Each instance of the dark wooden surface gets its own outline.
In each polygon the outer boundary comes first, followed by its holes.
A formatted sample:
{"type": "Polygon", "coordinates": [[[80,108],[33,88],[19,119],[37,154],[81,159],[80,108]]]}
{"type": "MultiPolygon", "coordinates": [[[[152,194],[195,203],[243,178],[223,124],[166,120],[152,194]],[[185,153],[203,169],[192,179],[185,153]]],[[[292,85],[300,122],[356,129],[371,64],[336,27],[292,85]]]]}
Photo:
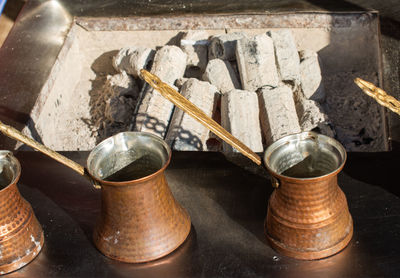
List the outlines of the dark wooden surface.
{"type": "MultiPolygon", "coordinates": [[[[269,247],[263,234],[263,222],[266,214],[267,202],[272,190],[269,180],[245,171],[229,162],[219,153],[174,152],[171,164],[166,171],[168,182],[175,197],[190,213],[192,220],[192,229],[188,240],[176,251],[164,258],[145,264],[125,264],[107,258],[97,251],[92,242],[91,235],[95,221],[100,211],[100,192],[94,189],[85,179],[66,167],[36,152],[18,152],[16,156],[22,164],[22,174],[19,186],[21,193],[32,205],[45,233],[45,242],[43,250],[35,260],[21,270],[8,275],[10,277],[398,277],[400,270],[400,203],[397,177],[400,153],[351,153],[345,168],[339,176],[339,183],[346,195],[354,222],[354,235],[348,247],[338,254],[326,259],[314,261],[301,261],[282,256],[269,247]]],[[[73,152],[65,154],[77,162],[84,164],[88,152],[73,152]]]]}

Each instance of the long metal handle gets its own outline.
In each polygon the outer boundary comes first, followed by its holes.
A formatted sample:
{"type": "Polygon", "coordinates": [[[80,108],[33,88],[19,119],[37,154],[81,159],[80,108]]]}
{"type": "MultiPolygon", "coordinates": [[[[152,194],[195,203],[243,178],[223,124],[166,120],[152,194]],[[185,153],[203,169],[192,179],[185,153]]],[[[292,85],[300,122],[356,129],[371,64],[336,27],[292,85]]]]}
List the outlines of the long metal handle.
{"type": "Polygon", "coordinates": [[[363,91],[366,94],[373,98],[381,105],[400,115],[400,102],[392,96],[388,95],[385,91],[375,86],[375,85],[360,78],[356,78],[354,81],[363,91]]]}
{"type": "Polygon", "coordinates": [[[200,109],[188,100],[167,84],[161,81],[158,77],[143,69],[140,71],[141,75],[146,82],[155,89],[163,96],[169,100],[173,103],[179,108],[190,115],[226,142],[239,151],[258,165],[262,164],[261,163],[261,158],[249,148],[245,145],[216,122],[208,116],[200,109]]]}
{"type": "Polygon", "coordinates": [[[43,145],[21,133],[21,132],[12,127],[7,125],[0,121],[0,131],[7,136],[13,139],[21,142],[39,151],[61,163],[77,172],[81,175],[87,177],[93,184],[95,188],[99,188],[99,186],[87,173],[83,166],[75,162],[43,145]]]}

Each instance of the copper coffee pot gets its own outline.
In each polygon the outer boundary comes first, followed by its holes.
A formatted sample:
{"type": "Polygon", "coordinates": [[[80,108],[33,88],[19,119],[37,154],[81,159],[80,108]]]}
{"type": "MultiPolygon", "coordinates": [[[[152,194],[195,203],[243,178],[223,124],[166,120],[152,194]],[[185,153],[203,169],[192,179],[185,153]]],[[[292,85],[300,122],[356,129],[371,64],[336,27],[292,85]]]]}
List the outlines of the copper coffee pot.
{"type": "Polygon", "coordinates": [[[145,262],[157,259],[172,252],[182,244],[189,234],[191,226],[190,218],[187,212],[174,198],[168,186],[164,173],[171,159],[171,151],[168,145],[160,138],[149,133],[135,132],[122,132],[107,139],[97,145],[90,153],[87,161],[88,169],[27,137],[15,129],[0,122],[0,131],[12,138],[22,142],[44,153],[76,171],[91,180],[96,188],[101,188],[101,216],[94,229],[93,237],[96,247],[105,255],[113,259],[133,263],[145,262]]]}
{"type": "Polygon", "coordinates": [[[269,200],[268,209],[265,225],[265,233],[272,247],[285,255],[296,258],[309,260],[322,258],[330,256],[342,250],[349,242],[353,233],[353,224],[344,193],[337,184],[337,175],[342,169],[346,160],[346,151],[340,143],[332,138],[312,132],[305,132],[297,134],[290,135],[276,141],[267,148],[264,157],[264,162],[272,177],[274,187],[276,187],[269,200]]]}
{"type": "Polygon", "coordinates": [[[22,267],[32,261],[40,252],[44,242],[44,238],[42,229],[34,214],[31,206],[20,194],[17,185],[21,172],[21,167],[19,161],[8,151],[0,151],[0,274],[9,273],[22,267]]]}
{"type": "Polygon", "coordinates": [[[164,173],[171,159],[171,151],[168,145],[159,137],[149,133],[133,132],[123,132],[109,138],[97,145],[91,152],[88,158],[87,163],[89,174],[101,185],[102,206],[100,219],[95,227],[93,235],[94,243],[101,252],[111,258],[122,261],[135,263],[151,261],[171,253],[184,242],[190,231],[191,222],[188,213],[174,198],[168,186],[164,173]]]}

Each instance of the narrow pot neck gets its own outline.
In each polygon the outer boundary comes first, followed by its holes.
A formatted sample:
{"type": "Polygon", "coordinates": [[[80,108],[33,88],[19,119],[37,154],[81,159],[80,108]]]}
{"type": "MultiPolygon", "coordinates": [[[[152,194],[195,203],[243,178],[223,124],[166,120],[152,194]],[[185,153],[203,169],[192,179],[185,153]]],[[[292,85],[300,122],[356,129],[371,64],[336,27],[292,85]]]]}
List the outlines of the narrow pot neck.
{"type": "MultiPolygon", "coordinates": [[[[18,189],[17,184],[18,179],[12,183],[8,185],[4,188],[0,190],[0,206],[2,208],[5,208],[1,204],[8,202],[10,201],[8,200],[15,200],[19,201],[22,198],[18,189]]],[[[0,210],[1,213],[1,208],[0,210]]]]}
{"type": "Polygon", "coordinates": [[[320,202],[325,200],[329,201],[328,199],[333,197],[337,194],[337,190],[339,189],[337,182],[337,174],[333,174],[319,178],[307,179],[297,179],[291,178],[287,179],[282,177],[276,177],[279,181],[279,186],[275,193],[286,199],[294,201],[298,201],[310,203],[320,202]]]}

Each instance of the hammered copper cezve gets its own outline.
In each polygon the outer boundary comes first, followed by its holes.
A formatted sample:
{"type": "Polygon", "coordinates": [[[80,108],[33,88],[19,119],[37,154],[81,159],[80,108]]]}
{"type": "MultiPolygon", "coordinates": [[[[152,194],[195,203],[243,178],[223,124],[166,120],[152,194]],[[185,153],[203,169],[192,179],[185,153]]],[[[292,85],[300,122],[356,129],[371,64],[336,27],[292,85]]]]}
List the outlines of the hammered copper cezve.
{"type": "Polygon", "coordinates": [[[190,231],[191,222],[188,213],[174,198],[168,186],[164,172],[170,161],[171,151],[168,145],[160,138],[149,133],[131,132],[123,132],[107,139],[95,147],[89,155],[87,164],[89,173],[101,184],[102,207],[101,216],[94,230],[93,236],[95,245],[104,255],[117,260],[136,263],[150,261],[166,255],[172,252],[184,242],[190,231]]]}
{"type": "Polygon", "coordinates": [[[4,274],[19,269],[33,260],[40,253],[44,240],[43,231],[33,212],[32,208],[28,202],[22,198],[17,187],[17,183],[20,177],[21,169],[19,162],[9,151],[0,151],[0,274],[4,274]]]}
{"type": "Polygon", "coordinates": [[[339,187],[337,181],[337,175],[343,168],[346,158],[346,152],[340,143],[329,137],[311,132],[304,132],[299,134],[290,135],[275,142],[265,152],[265,164],[270,172],[277,187],[270,197],[265,225],[265,233],[272,247],[283,254],[295,258],[309,260],[327,257],[338,252],[348,245],[353,233],[353,224],[344,193],[339,187]]]}

